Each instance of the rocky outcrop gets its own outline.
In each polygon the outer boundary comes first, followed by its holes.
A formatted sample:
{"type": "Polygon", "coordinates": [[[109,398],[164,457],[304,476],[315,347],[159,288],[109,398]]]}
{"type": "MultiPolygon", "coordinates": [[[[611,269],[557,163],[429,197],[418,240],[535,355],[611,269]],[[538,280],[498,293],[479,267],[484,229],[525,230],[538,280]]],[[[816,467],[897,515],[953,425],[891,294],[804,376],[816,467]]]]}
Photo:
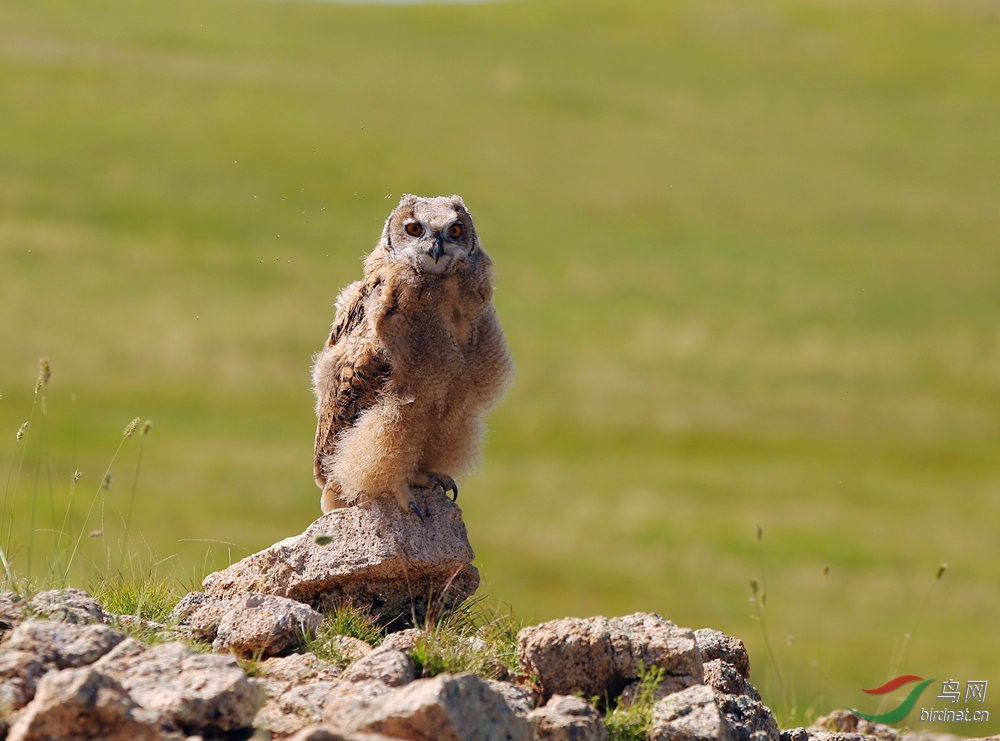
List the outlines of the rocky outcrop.
{"type": "Polygon", "coordinates": [[[98,623],[106,622],[106,616],[99,603],[88,594],[82,590],[70,588],[38,592],[32,596],[27,605],[29,613],[36,618],[79,624],[98,623]]]}
{"type": "Polygon", "coordinates": [[[517,635],[518,659],[525,671],[537,676],[545,695],[582,693],[586,697],[615,697],[640,676],[640,667],[663,669],[663,693],[669,694],[702,682],[703,675],[702,658],[692,631],[681,628],[655,614],[637,613],[619,618],[596,617],[585,619],[565,618],[522,629],[517,635]]]}
{"type": "Polygon", "coordinates": [[[206,596],[218,600],[238,599],[252,592],[295,599],[323,612],[345,603],[366,607],[383,624],[396,628],[423,623],[429,613],[440,613],[474,593],[479,583],[478,571],[470,564],[474,557],[458,507],[442,494],[429,491],[416,491],[417,506],[425,514],[422,519],[401,510],[392,499],[382,497],[350,507],[334,510],[315,521],[302,535],[291,537],[205,578],[203,585],[206,596]]]}

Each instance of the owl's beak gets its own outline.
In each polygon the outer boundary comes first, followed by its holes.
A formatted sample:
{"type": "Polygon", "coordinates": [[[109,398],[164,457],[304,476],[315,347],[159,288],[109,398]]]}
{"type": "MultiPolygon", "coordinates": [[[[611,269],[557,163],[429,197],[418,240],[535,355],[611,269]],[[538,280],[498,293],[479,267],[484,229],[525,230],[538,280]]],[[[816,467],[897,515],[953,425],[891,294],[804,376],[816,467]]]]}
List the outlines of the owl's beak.
{"type": "Polygon", "coordinates": [[[435,235],[432,247],[428,253],[434,260],[436,264],[440,258],[444,255],[444,251],[441,238],[435,235]]]}

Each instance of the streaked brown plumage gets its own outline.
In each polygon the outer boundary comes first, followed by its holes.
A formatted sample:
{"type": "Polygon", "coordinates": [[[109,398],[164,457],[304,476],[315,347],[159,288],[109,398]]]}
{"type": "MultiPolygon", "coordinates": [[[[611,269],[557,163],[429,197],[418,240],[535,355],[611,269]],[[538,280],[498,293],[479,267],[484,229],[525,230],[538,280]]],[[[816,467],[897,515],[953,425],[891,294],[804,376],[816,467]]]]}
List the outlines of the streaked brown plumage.
{"type": "Polygon", "coordinates": [[[406,195],[388,217],[378,245],[366,259],[363,279],[346,287],[338,297],[331,335],[315,362],[313,376],[318,421],[315,444],[314,477],[323,491],[321,505],[323,512],[380,495],[392,495],[402,507],[418,513],[410,487],[456,488],[453,478],[471,468],[477,456],[484,412],[498,401],[512,374],[512,365],[491,301],[490,260],[480,245],[471,218],[460,197],[423,198],[406,195]]]}

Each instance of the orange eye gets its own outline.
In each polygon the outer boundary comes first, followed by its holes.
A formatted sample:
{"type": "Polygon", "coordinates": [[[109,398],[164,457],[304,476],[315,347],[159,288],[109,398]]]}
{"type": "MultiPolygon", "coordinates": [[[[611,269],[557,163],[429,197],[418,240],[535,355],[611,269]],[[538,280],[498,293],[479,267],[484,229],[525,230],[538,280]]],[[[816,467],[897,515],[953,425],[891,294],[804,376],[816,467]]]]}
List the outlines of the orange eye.
{"type": "Polygon", "coordinates": [[[459,223],[455,223],[449,227],[448,232],[448,236],[452,239],[457,239],[461,237],[463,233],[463,226],[459,223]]]}
{"type": "Polygon", "coordinates": [[[404,228],[407,234],[413,237],[420,237],[423,233],[423,229],[422,225],[417,222],[408,222],[404,228]]]}

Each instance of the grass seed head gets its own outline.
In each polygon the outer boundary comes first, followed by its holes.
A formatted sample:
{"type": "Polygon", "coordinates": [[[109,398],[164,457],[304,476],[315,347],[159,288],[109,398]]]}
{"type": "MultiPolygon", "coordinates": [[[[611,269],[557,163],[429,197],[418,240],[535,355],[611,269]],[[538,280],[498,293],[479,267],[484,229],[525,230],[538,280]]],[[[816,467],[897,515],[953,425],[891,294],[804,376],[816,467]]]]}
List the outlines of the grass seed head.
{"type": "Polygon", "coordinates": [[[137,428],[140,422],[141,421],[139,417],[135,417],[125,428],[123,434],[124,438],[128,438],[132,436],[137,428]]]}
{"type": "Polygon", "coordinates": [[[83,473],[79,470],[75,470],[72,475],[72,479],[73,483],[77,483],[80,479],[83,473]]]}
{"type": "Polygon", "coordinates": [[[51,376],[51,370],[48,358],[41,358],[39,362],[40,365],[39,370],[39,379],[42,385],[47,385],[51,376]]]}
{"type": "Polygon", "coordinates": [[[142,436],[146,436],[149,432],[152,426],[152,422],[150,420],[146,420],[143,425],[142,433],[141,431],[142,436]]]}
{"type": "Polygon", "coordinates": [[[26,433],[28,426],[28,422],[26,422],[21,425],[16,434],[16,440],[21,441],[26,433]]]}

